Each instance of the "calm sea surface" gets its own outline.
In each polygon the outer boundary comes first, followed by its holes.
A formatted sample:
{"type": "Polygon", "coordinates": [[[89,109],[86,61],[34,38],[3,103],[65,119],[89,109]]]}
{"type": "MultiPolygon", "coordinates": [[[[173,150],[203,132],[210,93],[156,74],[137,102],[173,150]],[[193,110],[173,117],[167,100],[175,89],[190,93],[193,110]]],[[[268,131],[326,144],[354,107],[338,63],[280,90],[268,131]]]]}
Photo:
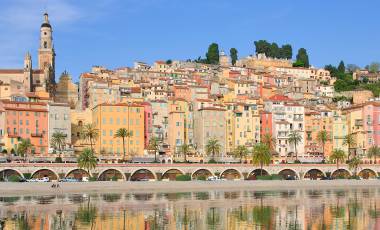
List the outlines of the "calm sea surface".
{"type": "Polygon", "coordinates": [[[76,194],[33,196],[0,197],[0,216],[1,224],[0,229],[44,230],[45,229],[137,229],[184,229],[188,230],[209,229],[349,229],[380,229],[380,188],[378,189],[317,190],[252,191],[248,190],[224,191],[220,190],[199,192],[169,193],[146,193],[76,194]]]}

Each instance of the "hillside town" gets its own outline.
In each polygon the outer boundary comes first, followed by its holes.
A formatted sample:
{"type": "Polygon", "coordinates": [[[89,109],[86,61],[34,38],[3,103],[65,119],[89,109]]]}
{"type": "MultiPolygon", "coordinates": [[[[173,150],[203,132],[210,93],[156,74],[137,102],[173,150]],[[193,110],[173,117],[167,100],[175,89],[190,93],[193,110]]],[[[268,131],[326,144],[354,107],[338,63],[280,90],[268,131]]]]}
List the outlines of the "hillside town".
{"type": "MultiPolygon", "coordinates": [[[[100,162],[171,162],[176,161],[205,162],[211,159],[220,162],[230,162],[247,161],[247,156],[258,143],[266,143],[271,149],[273,163],[286,163],[290,162],[315,163],[326,162],[335,150],[342,150],[349,156],[356,156],[367,162],[372,162],[368,155],[369,148],[380,145],[380,101],[370,89],[356,89],[337,92],[335,83],[340,80],[326,68],[318,68],[311,65],[299,65],[299,61],[285,56],[273,57],[260,52],[240,58],[218,49],[216,59],[210,63],[200,60],[157,60],[153,64],[137,61],[132,66],[111,69],[101,66],[93,66],[79,76],[79,82],[75,84],[69,70],[57,75],[55,66],[56,58],[53,41],[52,25],[49,21],[49,16],[45,12],[41,26],[37,65],[33,63],[31,54],[27,52],[24,58],[24,65],[18,69],[0,69],[0,161],[57,162],[75,162],[78,155],[86,148],[92,149],[100,162]]],[[[354,80],[361,82],[378,82],[380,73],[362,69],[357,69],[352,72],[354,80]]]]}

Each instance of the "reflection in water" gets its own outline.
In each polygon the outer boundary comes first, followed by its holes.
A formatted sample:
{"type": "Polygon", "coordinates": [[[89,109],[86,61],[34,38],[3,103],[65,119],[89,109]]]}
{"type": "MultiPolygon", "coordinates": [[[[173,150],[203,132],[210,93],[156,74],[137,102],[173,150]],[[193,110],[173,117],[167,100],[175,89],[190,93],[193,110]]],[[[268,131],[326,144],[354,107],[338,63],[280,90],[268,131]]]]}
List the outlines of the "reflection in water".
{"type": "Polygon", "coordinates": [[[317,190],[312,190],[256,191],[241,190],[231,191],[186,192],[182,193],[141,193],[82,194],[12,197],[0,197],[0,229],[18,229],[43,230],[51,229],[64,230],[75,229],[79,230],[90,229],[174,229],[187,230],[210,229],[262,229],[266,230],[279,229],[380,229],[380,191],[375,189],[331,190],[317,190]]]}

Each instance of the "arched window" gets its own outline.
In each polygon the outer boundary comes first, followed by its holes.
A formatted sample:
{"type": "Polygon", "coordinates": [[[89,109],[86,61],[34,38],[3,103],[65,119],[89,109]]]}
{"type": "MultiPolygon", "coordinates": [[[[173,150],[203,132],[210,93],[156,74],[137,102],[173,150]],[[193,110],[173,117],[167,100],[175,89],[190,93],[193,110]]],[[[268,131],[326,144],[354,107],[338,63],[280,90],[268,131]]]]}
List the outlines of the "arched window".
{"type": "Polygon", "coordinates": [[[48,42],[44,41],[44,48],[47,48],[47,43],[48,42]]]}

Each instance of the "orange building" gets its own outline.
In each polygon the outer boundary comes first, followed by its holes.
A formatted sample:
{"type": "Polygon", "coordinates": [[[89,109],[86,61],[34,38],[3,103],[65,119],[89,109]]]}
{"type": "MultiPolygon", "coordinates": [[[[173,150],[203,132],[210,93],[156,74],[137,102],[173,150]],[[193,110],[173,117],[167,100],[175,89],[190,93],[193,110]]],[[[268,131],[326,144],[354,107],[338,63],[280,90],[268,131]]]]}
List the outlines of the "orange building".
{"type": "Polygon", "coordinates": [[[21,102],[2,100],[0,103],[0,112],[1,122],[0,135],[2,139],[2,145],[9,153],[12,149],[16,152],[18,143],[23,139],[29,139],[32,145],[31,153],[35,156],[46,156],[48,153],[48,109],[46,103],[34,102],[21,102]]]}

